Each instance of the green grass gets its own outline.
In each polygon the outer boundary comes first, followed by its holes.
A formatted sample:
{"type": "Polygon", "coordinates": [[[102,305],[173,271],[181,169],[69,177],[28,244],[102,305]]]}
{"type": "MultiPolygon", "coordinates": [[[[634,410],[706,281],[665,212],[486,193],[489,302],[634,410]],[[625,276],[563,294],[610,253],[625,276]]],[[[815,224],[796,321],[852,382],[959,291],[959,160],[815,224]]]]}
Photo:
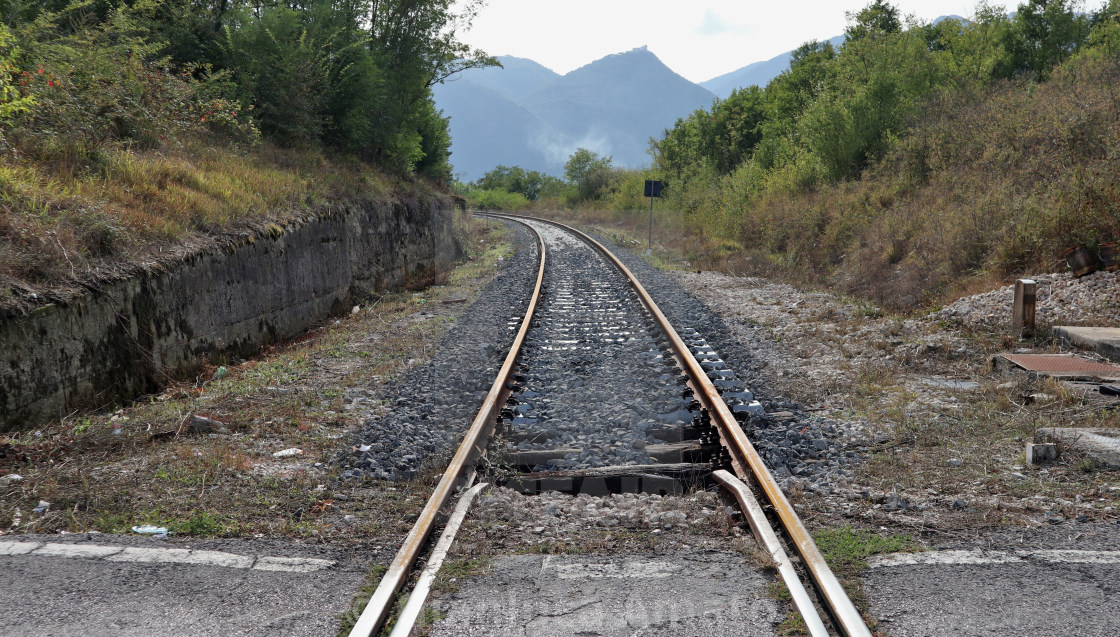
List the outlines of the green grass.
{"type": "Polygon", "coordinates": [[[820,530],[813,534],[818,547],[833,570],[838,573],[852,574],[867,568],[867,560],[870,556],[881,553],[889,553],[919,550],[920,546],[913,538],[902,535],[881,535],[871,531],[854,529],[849,527],[820,530]]]}
{"type": "Polygon", "coordinates": [[[368,573],[362,585],[351,602],[350,606],[340,617],[341,624],[337,633],[338,637],[347,637],[370,600],[384,574],[389,569],[382,565],[374,565],[368,573]]]}
{"type": "Polygon", "coordinates": [[[433,596],[439,596],[457,592],[463,580],[483,574],[489,570],[493,561],[493,556],[482,556],[482,557],[448,560],[444,562],[433,583],[433,596]]]}
{"type": "Polygon", "coordinates": [[[840,581],[852,602],[861,613],[870,628],[874,631],[877,626],[877,621],[869,612],[870,604],[863,587],[861,573],[867,566],[868,558],[876,554],[919,550],[920,546],[914,538],[900,534],[882,535],[871,531],[846,527],[819,530],[813,533],[814,540],[826,561],[840,581]]]}

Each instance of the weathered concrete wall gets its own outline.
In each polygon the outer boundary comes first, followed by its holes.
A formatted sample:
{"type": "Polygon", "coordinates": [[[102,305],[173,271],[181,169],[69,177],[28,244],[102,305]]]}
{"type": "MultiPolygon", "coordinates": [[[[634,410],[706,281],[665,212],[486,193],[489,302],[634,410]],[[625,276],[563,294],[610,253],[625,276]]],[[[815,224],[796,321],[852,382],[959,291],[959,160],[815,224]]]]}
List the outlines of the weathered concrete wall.
{"type": "Polygon", "coordinates": [[[0,320],[0,431],[16,429],[62,416],[77,408],[108,405],[156,390],[170,378],[182,374],[214,354],[247,356],[269,342],[294,336],[330,314],[348,308],[355,293],[388,288],[401,283],[410,272],[452,261],[460,252],[452,233],[452,212],[439,200],[353,203],[282,228],[278,226],[220,251],[197,255],[167,270],[114,283],[65,305],[45,305],[29,315],[0,320]]]}

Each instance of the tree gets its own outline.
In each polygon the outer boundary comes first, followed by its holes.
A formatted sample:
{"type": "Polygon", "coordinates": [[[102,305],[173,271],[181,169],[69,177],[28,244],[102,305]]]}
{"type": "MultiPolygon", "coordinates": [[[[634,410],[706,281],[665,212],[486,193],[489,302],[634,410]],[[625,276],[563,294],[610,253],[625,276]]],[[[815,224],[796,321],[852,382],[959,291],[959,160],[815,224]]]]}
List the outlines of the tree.
{"type": "Polygon", "coordinates": [[[1088,37],[1091,19],[1074,11],[1074,4],[1069,0],[1030,0],[1019,6],[1014,21],[1017,38],[1016,61],[1020,69],[1030,71],[1039,79],[1044,79],[1050,68],[1068,58],[1088,37]]]}
{"type": "Polygon", "coordinates": [[[856,13],[845,12],[849,23],[846,33],[848,43],[870,38],[874,39],[887,35],[900,32],[902,26],[897,8],[883,0],[875,0],[873,3],[856,13]]]}
{"type": "Polygon", "coordinates": [[[577,188],[578,197],[582,200],[597,199],[609,184],[612,165],[612,158],[608,156],[603,156],[584,148],[578,148],[569,158],[565,165],[565,175],[569,183],[577,188]]]}
{"type": "Polygon", "coordinates": [[[366,10],[369,49],[382,72],[385,98],[368,108],[377,137],[365,155],[388,167],[404,171],[411,170],[424,154],[420,147],[420,136],[408,126],[415,110],[430,96],[430,88],[463,70],[497,65],[496,59],[457,40],[457,31],[469,27],[484,0],[468,0],[458,5],[452,0],[360,0],[366,10]]]}
{"type": "Polygon", "coordinates": [[[530,201],[537,201],[545,190],[556,190],[562,183],[560,179],[535,171],[526,171],[518,166],[510,167],[499,165],[472,184],[477,188],[485,190],[501,190],[512,193],[518,193],[523,195],[530,201]]]}
{"type": "Polygon", "coordinates": [[[830,42],[810,41],[797,48],[792,54],[790,67],[767,85],[765,91],[771,118],[778,124],[778,128],[784,131],[791,130],[793,122],[816,97],[832,85],[835,75],[835,66],[833,62],[838,54],[830,42]]]}

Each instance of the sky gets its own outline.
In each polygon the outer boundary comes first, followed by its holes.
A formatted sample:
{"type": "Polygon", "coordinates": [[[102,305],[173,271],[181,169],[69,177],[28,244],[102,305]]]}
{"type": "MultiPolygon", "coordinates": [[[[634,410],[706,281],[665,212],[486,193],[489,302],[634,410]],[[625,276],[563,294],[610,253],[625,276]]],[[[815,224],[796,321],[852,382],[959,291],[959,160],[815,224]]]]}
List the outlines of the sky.
{"type": "MultiPolygon", "coordinates": [[[[845,11],[858,11],[872,0],[794,0],[761,2],[753,0],[558,0],[487,0],[469,31],[459,33],[459,39],[492,55],[506,55],[528,58],[563,74],[608,55],[645,46],[675,72],[697,83],[786,52],[811,39],[824,40],[843,33],[847,23],[845,11]]],[[[913,15],[925,22],[943,15],[971,16],[977,0],[897,0],[893,2],[903,16],[913,15]]],[[[1018,0],[990,3],[1005,5],[1012,11],[1018,0]]]]}

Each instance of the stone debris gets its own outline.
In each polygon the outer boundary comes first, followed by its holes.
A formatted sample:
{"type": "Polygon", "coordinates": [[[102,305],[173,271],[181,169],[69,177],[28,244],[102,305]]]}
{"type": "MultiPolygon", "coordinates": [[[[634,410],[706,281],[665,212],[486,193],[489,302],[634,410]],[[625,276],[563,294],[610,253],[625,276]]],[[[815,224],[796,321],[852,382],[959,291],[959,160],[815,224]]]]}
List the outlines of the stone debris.
{"type": "MultiPolygon", "coordinates": [[[[1120,311],[1120,271],[1108,272],[1100,271],[1077,279],[1070,273],[1041,274],[1029,277],[1037,282],[1036,321],[1053,325],[1114,324],[1120,311]]],[[[1009,328],[1014,297],[1014,285],[1010,284],[989,292],[961,298],[929,316],[933,320],[951,320],[969,327],[1009,328]]]]}
{"type": "Polygon", "coordinates": [[[185,429],[185,433],[199,434],[206,433],[212,433],[229,434],[230,430],[225,424],[217,420],[200,416],[194,415],[189,418],[185,429]]]}

